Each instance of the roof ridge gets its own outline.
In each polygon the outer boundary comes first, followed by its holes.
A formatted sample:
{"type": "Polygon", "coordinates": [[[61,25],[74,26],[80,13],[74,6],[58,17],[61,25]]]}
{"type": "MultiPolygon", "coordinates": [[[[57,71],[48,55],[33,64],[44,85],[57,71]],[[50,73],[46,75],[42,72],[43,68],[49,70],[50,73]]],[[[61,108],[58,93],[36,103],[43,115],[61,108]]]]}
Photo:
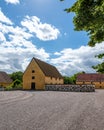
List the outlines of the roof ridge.
{"type": "Polygon", "coordinates": [[[46,64],[55,68],[56,68],[56,67],[48,63],[43,61],[40,59],[33,57],[33,59],[37,60],[44,63],[45,64],[46,64]]]}

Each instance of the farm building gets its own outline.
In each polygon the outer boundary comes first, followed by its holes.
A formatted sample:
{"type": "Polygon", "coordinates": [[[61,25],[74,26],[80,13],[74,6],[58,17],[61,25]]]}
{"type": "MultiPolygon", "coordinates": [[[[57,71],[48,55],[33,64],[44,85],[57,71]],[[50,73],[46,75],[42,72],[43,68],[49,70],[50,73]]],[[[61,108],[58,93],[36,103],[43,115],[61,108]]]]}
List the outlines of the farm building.
{"type": "Polygon", "coordinates": [[[59,72],[56,68],[57,67],[55,67],[51,65],[36,58],[33,58],[28,66],[25,71],[23,75],[23,89],[30,90],[43,90],[45,89],[45,85],[50,84],[63,84],[64,80],[63,82],[63,78],[59,72]]]}
{"type": "Polygon", "coordinates": [[[95,86],[95,88],[104,88],[104,74],[100,74],[96,73],[95,74],[91,73],[93,74],[88,74],[84,73],[86,74],[79,74],[77,77],[76,84],[94,84],[95,86]]]}
{"type": "Polygon", "coordinates": [[[6,72],[4,72],[0,71],[0,87],[5,87],[11,84],[12,83],[12,79],[10,78],[6,72]]]}

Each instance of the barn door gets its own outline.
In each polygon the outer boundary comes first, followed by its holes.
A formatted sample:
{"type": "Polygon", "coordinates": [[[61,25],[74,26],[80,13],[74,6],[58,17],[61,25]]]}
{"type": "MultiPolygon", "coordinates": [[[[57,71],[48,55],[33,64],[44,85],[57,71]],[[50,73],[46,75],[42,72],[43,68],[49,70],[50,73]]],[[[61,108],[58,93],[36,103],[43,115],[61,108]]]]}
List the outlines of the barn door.
{"type": "Polygon", "coordinates": [[[31,90],[35,90],[35,83],[33,81],[31,84],[31,90]]]}

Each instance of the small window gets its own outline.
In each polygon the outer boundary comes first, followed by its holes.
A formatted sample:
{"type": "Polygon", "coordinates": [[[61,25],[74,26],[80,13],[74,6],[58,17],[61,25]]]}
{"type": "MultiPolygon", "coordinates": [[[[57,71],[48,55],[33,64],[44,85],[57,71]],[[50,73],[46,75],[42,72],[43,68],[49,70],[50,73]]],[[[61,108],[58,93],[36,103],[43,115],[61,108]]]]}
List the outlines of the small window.
{"type": "Polygon", "coordinates": [[[35,70],[32,70],[32,73],[35,73],[35,70]]]}
{"type": "Polygon", "coordinates": [[[35,79],[35,76],[32,76],[32,79],[35,79]]]}

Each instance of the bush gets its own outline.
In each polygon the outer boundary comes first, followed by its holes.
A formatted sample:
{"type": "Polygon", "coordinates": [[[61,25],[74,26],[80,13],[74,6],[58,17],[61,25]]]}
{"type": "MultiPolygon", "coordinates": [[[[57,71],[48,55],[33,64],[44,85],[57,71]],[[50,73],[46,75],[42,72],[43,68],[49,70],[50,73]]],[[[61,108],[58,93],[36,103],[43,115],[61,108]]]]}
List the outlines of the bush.
{"type": "Polygon", "coordinates": [[[21,90],[22,88],[22,82],[20,80],[16,79],[13,83],[5,88],[5,90],[21,90]]]}
{"type": "Polygon", "coordinates": [[[12,84],[12,88],[15,89],[22,89],[22,82],[20,80],[16,79],[12,84]]]}
{"type": "Polygon", "coordinates": [[[8,86],[4,89],[7,91],[13,90],[12,86],[10,86],[12,85],[8,86]]]}

